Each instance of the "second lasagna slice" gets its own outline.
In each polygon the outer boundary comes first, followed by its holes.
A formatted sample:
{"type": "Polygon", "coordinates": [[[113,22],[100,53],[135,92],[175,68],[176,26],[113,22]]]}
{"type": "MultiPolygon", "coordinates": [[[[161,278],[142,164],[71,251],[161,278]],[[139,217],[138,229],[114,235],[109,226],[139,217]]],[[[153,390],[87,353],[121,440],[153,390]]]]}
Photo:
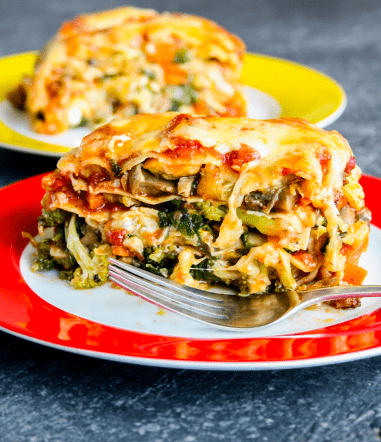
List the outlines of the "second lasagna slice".
{"type": "Polygon", "coordinates": [[[39,56],[33,75],[8,96],[16,106],[25,109],[30,116],[33,129],[38,133],[55,134],[77,126],[107,124],[115,115],[124,118],[140,113],[150,113],[174,111],[237,117],[246,115],[246,103],[240,78],[245,48],[241,40],[209,20],[191,15],[168,13],[158,14],[155,10],[126,7],[90,15],[83,15],[63,24],[60,30],[39,56]]]}

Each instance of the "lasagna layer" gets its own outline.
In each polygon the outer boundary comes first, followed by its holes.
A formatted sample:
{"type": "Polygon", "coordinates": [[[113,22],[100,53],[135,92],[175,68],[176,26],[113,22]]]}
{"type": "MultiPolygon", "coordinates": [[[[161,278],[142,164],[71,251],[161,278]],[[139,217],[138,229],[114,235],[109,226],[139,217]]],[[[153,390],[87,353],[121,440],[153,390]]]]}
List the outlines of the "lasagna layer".
{"type": "Polygon", "coordinates": [[[39,56],[32,77],[25,78],[22,84],[8,96],[18,108],[24,108],[30,116],[33,128],[38,133],[55,134],[73,127],[106,123],[116,116],[124,118],[140,113],[150,113],[174,111],[237,117],[246,115],[246,104],[240,79],[245,47],[241,40],[216,24],[203,18],[179,13],[168,13],[158,14],[155,10],[126,7],[89,15],[83,15],[63,24],[60,30],[39,56]]]}
{"type": "MultiPolygon", "coordinates": [[[[364,193],[358,181],[361,174],[347,141],[337,132],[323,130],[303,120],[292,119],[260,120],[169,113],[152,115],[137,115],[125,120],[117,120],[99,128],[83,139],[81,146],[60,158],[57,170],[43,179],[43,186],[46,191],[43,201],[44,214],[40,223],[42,232],[48,224],[47,218],[59,210],[63,216],[67,243],[70,222],[76,218],[78,235],[90,253],[110,255],[190,286],[207,289],[216,284],[235,287],[241,295],[259,294],[274,290],[293,289],[301,291],[311,288],[348,284],[361,284],[366,272],[356,265],[368,242],[370,214],[364,203],[364,193]]],[[[357,300],[336,303],[340,308],[357,306],[357,300]]]]}

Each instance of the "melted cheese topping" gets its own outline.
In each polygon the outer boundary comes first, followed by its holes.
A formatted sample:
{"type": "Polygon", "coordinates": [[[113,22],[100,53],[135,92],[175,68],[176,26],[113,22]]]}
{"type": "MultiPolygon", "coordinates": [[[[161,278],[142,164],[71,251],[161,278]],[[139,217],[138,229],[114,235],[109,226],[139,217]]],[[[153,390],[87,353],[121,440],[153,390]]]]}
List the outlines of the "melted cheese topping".
{"type": "Polygon", "coordinates": [[[78,214],[102,231],[105,238],[108,231],[121,231],[139,240],[127,239],[124,245],[141,253],[141,247],[160,247],[166,250],[176,247],[181,256],[171,278],[195,286],[191,268],[201,257],[212,256],[217,262],[214,274],[223,281],[240,285],[243,293],[264,292],[275,280],[280,287],[295,289],[306,284],[343,284],[347,261],[356,264],[362,251],[366,249],[369,230],[362,188],[358,182],[361,174],[346,140],[335,131],[325,131],[305,121],[296,119],[258,120],[168,113],[153,115],[138,115],[126,120],[118,120],[99,128],[83,139],[81,146],[60,159],[57,172],[45,181],[47,192],[44,205],[49,210],[59,207],[78,214]],[[182,199],[192,208],[193,203],[205,201],[225,209],[223,219],[210,230],[201,230],[198,235],[188,236],[171,226],[160,229],[159,205],[173,199],[182,199]],[[195,180],[196,185],[192,191],[175,191],[181,179],[195,180]],[[147,186],[137,191],[133,186],[133,179],[142,181],[147,186]],[[247,234],[254,239],[248,250],[243,238],[247,234]],[[146,179],[156,182],[152,189],[146,179]],[[66,180],[66,188],[56,182],[66,180]],[[97,198],[106,198],[97,205],[97,198]],[[80,202],[87,198],[89,204],[80,202]]]}

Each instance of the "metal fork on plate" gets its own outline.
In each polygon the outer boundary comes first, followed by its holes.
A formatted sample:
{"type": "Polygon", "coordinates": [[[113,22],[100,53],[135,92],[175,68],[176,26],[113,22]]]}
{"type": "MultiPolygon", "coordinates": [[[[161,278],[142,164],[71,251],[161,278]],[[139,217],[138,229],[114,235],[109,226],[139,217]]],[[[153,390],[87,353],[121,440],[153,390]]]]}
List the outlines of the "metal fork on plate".
{"type": "Polygon", "coordinates": [[[243,297],[235,295],[218,293],[200,290],[177,283],[144,270],[109,257],[109,279],[114,283],[146,300],[166,309],[201,322],[228,329],[249,329],[267,326],[282,321],[297,312],[311,305],[326,301],[358,297],[381,297],[381,286],[345,286],[324,288],[298,293],[292,290],[269,293],[264,295],[243,297]]]}

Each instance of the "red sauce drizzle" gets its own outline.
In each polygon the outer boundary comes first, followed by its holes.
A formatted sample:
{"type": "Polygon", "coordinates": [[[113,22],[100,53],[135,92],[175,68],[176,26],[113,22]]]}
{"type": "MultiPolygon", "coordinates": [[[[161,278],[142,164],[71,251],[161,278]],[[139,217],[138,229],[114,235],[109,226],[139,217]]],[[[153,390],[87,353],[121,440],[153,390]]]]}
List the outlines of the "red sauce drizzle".
{"type": "Polygon", "coordinates": [[[191,161],[198,155],[204,155],[202,156],[212,155],[222,160],[222,162],[231,167],[234,166],[241,166],[246,163],[255,160],[260,160],[261,158],[260,154],[255,149],[243,144],[240,150],[236,150],[226,154],[221,154],[212,147],[206,147],[202,145],[200,141],[187,139],[180,136],[170,138],[176,149],[164,151],[164,154],[171,159],[178,159],[186,161],[191,161]]]}
{"type": "Polygon", "coordinates": [[[215,149],[205,147],[197,140],[188,140],[182,137],[179,136],[171,138],[171,139],[176,149],[164,151],[164,154],[170,158],[175,159],[192,160],[195,156],[200,154],[205,156],[209,154],[213,154],[215,156],[222,156],[217,152],[213,150],[215,149]]]}
{"type": "MultiPolygon", "coordinates": [[[[42,186],[47,192],[48,199],[46,203],[48,206],[53,194],[60,191],[66,195],[68,202],[86,213],[95,213],[103,211],[101,210],[113,211],[124,210],[125,206],[118,202],[113,203],[106,200],[102,194],[96,194],[84,191],[77,192],[73,189],[70,178],[56,171],[43,178],[42,182],[42,186]]],[[[84,180],[96,186],[96,184],[109,179],[106,174],[95,172],[88,178],[84,180]]]]}
{"type": "Polygon", "coordinates": [[[91,186],[95,187],[100,183],[104,181],[109,180],[110,178],[107,172],[108,171],[96,171],[92,173],[91,174],[87,179],[86,179],[91,186]]]}
{"type": "Polygon", "coordinates": [[[315,266],[314,258],[313,257],[310,253],[302,252],[298,252],[293,255],[293,256],[304,264],[305,266],[310,267],[310,268],[315,266]]]}
{"type": "Polygon", "coordinates": [[[344,170],[344,171],[346,174],[350,174],[355,167],[356,165],[356,161],[354,156],[351,156],[344,170]]]}
{"type": "Polygon", "coordinates": [[[343,244],[340,251],[342,255],[347,255],[351,252],[352,248],[351,246],[347,244],[343,244]]]}
{"type": "Polygon", "coordinates": [[[298,204],[299,205],[305,207],[313,203],[311,201],[309,198],[305,197],[300,197],[297,202],[298,204]]]}
{"type": "Polygon", "coordinates": [[[331,155],[329,152],[325,151],[319,155],[319,162],[320,162],[323,174],[326,174],[328,170],[329,161],[331,160],[331,155]]]}
{"type": "Polygon", "coordinates": [[[109,243],[115,245],[120,246],[122,245],[124,240],[127,233],[127,230],[125,229],[117,229],[119,230],[115,230],[109,231],[107,233],[107,238],[109,243]]]}
{"type": "Polygon", "coordinates": [[[254,149],[244,144],[241,144],[241,148],[239,150],[235,150],[229,153],[224,156],[225,162],[231,166],[237,166],[241,167],[244,164],[256,160],[260,160],[261,158],[260,154],[254,149]]]}
{"type": "Polygon", "coordinates": [[[282,176],[286,176],[292,173],[294,173],[288,168],[282,168],[282,176]]]}
{"type": "Polygon", "coordinates": [[[50,191],[56,191],[68,186],[69,184],[71,188],[71,185],[70,180],[66,177],[62,175],[57,171],[56,171],[46,176],[42,179],[42,185],[43,189],[50,191]]]}

